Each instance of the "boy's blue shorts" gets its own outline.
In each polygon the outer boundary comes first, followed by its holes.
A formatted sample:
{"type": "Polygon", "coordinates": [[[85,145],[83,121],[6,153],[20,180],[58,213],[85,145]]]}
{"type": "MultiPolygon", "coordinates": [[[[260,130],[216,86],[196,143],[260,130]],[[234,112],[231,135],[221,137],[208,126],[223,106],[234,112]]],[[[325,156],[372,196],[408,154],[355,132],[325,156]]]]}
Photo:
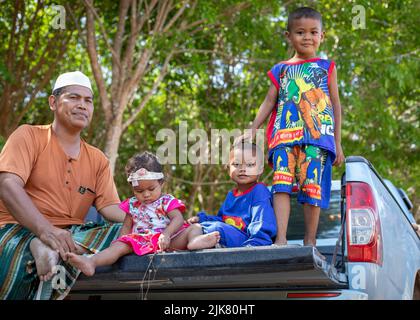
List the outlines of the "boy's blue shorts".
{"type": "Polygon", "coordinates": [[[330,199],[332,166],[331,155],[328,151],[318,147],[310,145],[278,147],[273,153],[272,160],[274,172],[272,193],[286,193],[291,194],[293,190],[293,184],[297,185],[299,190],[297,200],[301,203],[306,203],[314,206],[318,206],[324,209],[328,208],[330,199]]]}
{"type": "Polygon", "coordinates": [[[219,243],[225,247],[241,247],[244,242],[249,238],[246,233],[233,226],[221,221],[205,221],[199,223],[202,227],[204,235],[205,234],[217,231],[220,233],[220,239],[219,243]]]}

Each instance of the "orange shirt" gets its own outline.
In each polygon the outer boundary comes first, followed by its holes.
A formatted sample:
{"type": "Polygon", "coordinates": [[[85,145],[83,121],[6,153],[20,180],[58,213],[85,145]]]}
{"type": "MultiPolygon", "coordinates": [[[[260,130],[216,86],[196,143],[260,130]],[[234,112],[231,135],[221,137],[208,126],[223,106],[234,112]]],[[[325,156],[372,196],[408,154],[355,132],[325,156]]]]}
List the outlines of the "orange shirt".
{"type": "MultiPolygon", "coordinates": [[[[36,207],[53,225],[60,226],[75,224],[82,224],[90,206],[94,204],[98,211],[103,208],[120,202],[110,169],[108,160],[100,150],[88,144],[82,140],[79,156],[76,160],[66,154],[60,145],[56,135],[52,129],[51,125],[37,126],[23,125],[14,131],[7,141],[0,155],[0,172],[7,172],[17,174],[25,183],[24,188],[36,207]]],[[[0,225],[17,222],[8,212],[2,201],[0,201],[0,225]]]]}

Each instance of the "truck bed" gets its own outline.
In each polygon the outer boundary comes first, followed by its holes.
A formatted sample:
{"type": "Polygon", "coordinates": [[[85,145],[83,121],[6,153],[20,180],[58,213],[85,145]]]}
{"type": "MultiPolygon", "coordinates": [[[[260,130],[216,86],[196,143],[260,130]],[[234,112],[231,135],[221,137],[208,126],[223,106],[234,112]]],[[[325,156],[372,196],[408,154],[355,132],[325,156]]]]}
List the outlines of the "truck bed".
{"type": "Polygon", "coordinates": [[[338,283],[328,275],[329,264],[320,258],[316,249],[307,246],[285,247],[266,246],[266,247],[226,248],[193,251],[182,251],[142,256],[131,255],[123,257],[113,266],[98,268],[93,278],[80,275],[68,298],[83,299],[91,297],[98,297],[113,296],[121,299],[128,298],[140,298],[144,291],[149,291],[152,297],[165,297],[164,293],[177,291],[190,292],[196,299],[195,291],[242,291],[265,290],[292,290],[301,288],[310,289],[331,289],[346,288],[347,284],[338,283]]]}

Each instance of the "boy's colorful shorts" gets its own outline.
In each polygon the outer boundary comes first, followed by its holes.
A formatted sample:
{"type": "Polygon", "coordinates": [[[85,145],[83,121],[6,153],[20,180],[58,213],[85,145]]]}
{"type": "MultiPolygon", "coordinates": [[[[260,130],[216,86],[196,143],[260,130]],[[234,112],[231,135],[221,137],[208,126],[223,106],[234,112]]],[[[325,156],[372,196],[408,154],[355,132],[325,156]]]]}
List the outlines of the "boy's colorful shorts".
{"type": "Polygon", "coordinates": [[[332,169],[331,156],[328,151],[318,147],[310,145],[294,146],[277,148],[272,155],[272,160],[274,172],[272,193],[286,193],[290,194],[295,191],[293,187],[297,185],[298,193],[297,200],[301,203],[305,203],[323,208],[328,208],[331,188],[331,173],[332,169]]]}

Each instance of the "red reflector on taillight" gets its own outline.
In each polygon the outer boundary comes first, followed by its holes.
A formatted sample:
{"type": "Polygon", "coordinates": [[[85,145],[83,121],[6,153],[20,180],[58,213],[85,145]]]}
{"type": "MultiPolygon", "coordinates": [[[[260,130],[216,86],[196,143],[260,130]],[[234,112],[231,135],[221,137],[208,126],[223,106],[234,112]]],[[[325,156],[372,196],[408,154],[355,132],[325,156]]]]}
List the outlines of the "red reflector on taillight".
{"type": "Polygon", "coordinates": [[[382,247],[380,221],[374,196],[371,188],[367,183],[359,182],[349,182],[346,186],[346,196],[347,210],[346,214],[347,230],[348,261],[352,262],[370,262],[382,265],[382,247]]]}
{"type": "Polygon", "coordinates": [[[340,293],[334,293],[328,292],[330,293],[289,293],[287,294],[287,298],[296,298],[300,299],[307,298],[323,298],[336,297],[340,295],[340,293]]]}
{"type": "Polygon", "coordinates": [[[349,182],[346,187],[346,192],[347,208],[356,208],[367,207],[371,208],[376,212],[376,206],[372,191],[369,185],[365,183],[359,182],[349,182]]]}

